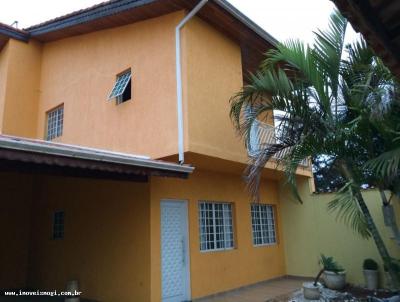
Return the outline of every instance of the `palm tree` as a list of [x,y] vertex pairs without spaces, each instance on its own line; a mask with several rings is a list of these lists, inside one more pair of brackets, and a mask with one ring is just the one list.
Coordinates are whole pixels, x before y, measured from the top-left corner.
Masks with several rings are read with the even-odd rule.
[[[376,157],[368,161],[364,164],[365,170],[375,177],[375,184],[379,189],[383,205],[382,207],[386,225],[391,228],[398,245],[400,245],[400,231],[397,225],[393,208],[391,202],[394,196],[400,197],[400,101],[399,88],[397,88],[394,95],[391,99],[390,105],[388,109],[382,110],[384,118],[377,121],[372,121],[378,133],[377,137],[380,145],[384,152],[376,155]],[[391,193],[390,198],[386,198],[385,190],[390,191]]]
[[266,58],[257,72],[249,76],[249,82],[231,101],[231,117],[235,126],[249,148],[252,141],[253,129],[273,111],[283,112],[278,118],[278,128],[276,132],[276,140],[260,144],[256,151],[252,148],[250,163],[246,171],[248,186],[254,198],[257,199],[261,173],[266,163],[276,154],[285,154],[279,163],[284,167],[288,182],[291,186],[296,197],[301,201],[296,185],[296,170],[302,161],[313,156],[324,156],[330,159],[332,169],[336,170],[345,182],[329,205],[330,210],[336,210],[338,217],[349,223],[352,228],[365,238],[372,237],[384,263],[388,267],[393,280],[399,280],[394,260],[390,255],[375,224],[361,193],[361,187],[369,176],[376,181],[371,168],[361,164],[378,156],[383,152],[379,142],[383,139],[381,126],[396,91],[396,84],[388,70],[362,40],[345,47],[344,38],[348,21],[336,10],[331,16],[328,30],[315,32],[315,43],[310,47],[297,40],[291,40],[266,53]]

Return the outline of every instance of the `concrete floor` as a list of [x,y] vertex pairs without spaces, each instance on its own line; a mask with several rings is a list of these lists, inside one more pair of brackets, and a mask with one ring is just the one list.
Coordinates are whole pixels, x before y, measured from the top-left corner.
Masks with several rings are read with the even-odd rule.
[[288,301],[288,296],[298,290],[302,287],[302,283],[307,280],[303,278],[289,277],[286,277],[277,279],[260,283],[246,287],[223,293],[204,298],[198,299],[194,301],[199,302],[265,302],[271,300],[280,301],[279,296],[286,302]]
[[[265,301],[274,302],[283,301],[287,302],[290,295],[302,287],[302,283],[307,280],[303,278],[291,277],[286,277],[263,282],[253,285],[208,297],[194,300],[197,302],[267,302]],[[5,297],[0,296],[0,302],[64,302],[64,297]],[[95,302],[93,301],[86,301],[82,298],[80,302]]]

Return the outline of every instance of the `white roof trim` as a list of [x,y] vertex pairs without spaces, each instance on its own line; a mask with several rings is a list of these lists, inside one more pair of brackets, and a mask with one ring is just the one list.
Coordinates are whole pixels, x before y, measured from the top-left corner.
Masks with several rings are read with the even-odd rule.
[[4,135],[0,135],[0,148],[53,155],[82,159],[106,162],[111,163],[135,166],[170,171],[185,173],[193,173],[194,167],[187,165],[181,165],[158,160],[153,160],[148,157],[129,154],[79,146],[75,145],[64,144],[45,141]]

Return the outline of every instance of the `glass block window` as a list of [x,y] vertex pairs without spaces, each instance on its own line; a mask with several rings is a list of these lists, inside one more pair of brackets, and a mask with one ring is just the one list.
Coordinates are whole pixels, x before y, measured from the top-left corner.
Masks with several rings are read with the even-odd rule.
[[117,76],[117,78],[113,88],[109,96],[109,100],[116,98],[118,104],[122,103],[130,99],[131,99],[131,71],[129,70]]
[[276,244],[276,232],[275,221],[274,210],[273,206],[264,204],[252,204],[251,207],[252,231],[253,237],[253,244],[256,246],[265,245]]
[[232,249],[234,248],[233,230],[232,213],[232,205],[229,203],[220,203],[204,201],[199,202],[199,216],[200,238],[200,251],[212,251]]
[[53,215],[53,239],[63,239],[64,237],[64,220],[65,216],[64,211],[55,211]]
[[64,106],[62,105],[52,110],[47,113],[47,132],[46,139],[48,140],[52,140],[58,137],[62,136],[63,132],[64,109]]

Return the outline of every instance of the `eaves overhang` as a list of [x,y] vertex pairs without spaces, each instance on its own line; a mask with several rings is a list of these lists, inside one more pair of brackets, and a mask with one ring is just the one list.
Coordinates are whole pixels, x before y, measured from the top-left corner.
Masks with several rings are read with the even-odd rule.
[[[121,22],[129,22],[129,19],[121,20],[117,21],[118,15],[124,12],[137,10],[140,8],[146,8],[144,17],[176,11],[182,9],[191,9],[199,1],[191,0],[112,0],[95,5],[91,7],[74,12],[36,25],[26,28],[25,31],[29,32],[32,37],[39,37],[49,33],[59,31],[67,28],[89,23],[114,16],[116,23]],[[213,0],[209,2],[216,4],[222,9],[234,17],[255,33],[272,45],[276,45],[278,41],[250,19],[243,14],[226,0]],[[112,26],[112,21],[107,25]],[[100,27],[100,22],[96,24]],[[95,25],[92,29],[96,29]]]
[[27,32],[23,30],[20,30],[2,23],[0,23],[0,35],[7,37],[12,38],[23,41],[27,42],[29,40],[30,34]]
[[187,178],[193,172],[194,167],[187,165],[182,165],[158,160],[154,160],[147,157],[128,154],[73,145],[63,144],[17,137],[0,135],[0,170],[20,170],[24,172],[31,171],[38,173],[57,172],[57,174],[69,176],[73,175],[78,176],[98,178],[124,179],[129,180],[146,180],[151,176],[161,176],[168,177]]
[[385,63],[398,78],[400,78],[400,1],[374,0],[332,0],[340,11],[349,21],[357,32],[361,32],[375,53],[381,57]]
[[[32,38],[42,42],[49,42],[69,37],[125,25],[160,16],[182,10],[189,11],[194,8],[199,1],[197,0],[111,0],[42,23],[24,29],[30,34]],[[255,71],[264,58],[264,55],[267,50],[276,46],[278,41],[263,29],[243,14],[226,0],[211,0],[198,12],[197,16],[239,44],[241,48],[243,61],[243,70],[247,75],[247,71]]]
[[29,42],[30,34],[24,30],[20,30],[5,24],[1,23],[0,24],[0,52],[2,48],[3,48],[10,38],[25,42]]

